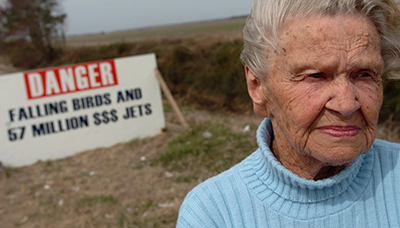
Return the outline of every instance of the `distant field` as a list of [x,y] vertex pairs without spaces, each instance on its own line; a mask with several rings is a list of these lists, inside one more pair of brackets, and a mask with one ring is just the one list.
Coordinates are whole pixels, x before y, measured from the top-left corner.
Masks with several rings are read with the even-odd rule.
[[195,23],[185,24],[166,26],[131,30],[108,33],[95,34],[67,37],[67,46],[87,46],[112,43],[115,42],[121,42],[136,41],[152,39],[175,38],[205,35],[212,35],[237,38],[241,36],[242,29],[245,23],[245,17],[230,19]]

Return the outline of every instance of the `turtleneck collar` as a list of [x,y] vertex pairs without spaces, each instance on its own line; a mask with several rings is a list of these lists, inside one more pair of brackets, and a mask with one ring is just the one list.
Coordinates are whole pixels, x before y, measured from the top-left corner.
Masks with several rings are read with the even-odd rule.
[[301,208],[308,207],[312,207],[312,203],[321,203],[332,204],[332,209],[328,212],[322,211],[318,211],[314,213],[307,213],[303,214],[295,210],[286,210],[285,215],[303,219],[319,217],[339,211],[348,206],[359,197],[366,187],[372,175],[372,171],[374,159],[372,147],[370,152],[357,158],[354,162],[337,174],[331,177],[317,181],[301,178],[282,165],[275,157],[270,149],[273,138],[273,132],[271,120],[267,118],[261,123],[257,133],[257,140],[259,148],[245,163],[245,169],[242,176],[260,200],[268,202],[267,205],[276,211],[280,211],[284,208],[284,204],[290,203],[293,207],[297,204],[303,204]]

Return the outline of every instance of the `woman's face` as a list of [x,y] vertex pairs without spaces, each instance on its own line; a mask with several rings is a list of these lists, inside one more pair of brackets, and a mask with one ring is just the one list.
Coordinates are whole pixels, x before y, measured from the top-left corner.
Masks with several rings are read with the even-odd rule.
[[383,96],[381,75],[383,68],[381,53],[380,38],[374,26],[365,17],[346,15],[320,16],[296,19],[286,24],[281,31],[281,49],[273,54],[269,59],[270,66],[267,79],[261,83],[259,90],[260,96],[265,109],[261,113],[271,118],[274,127],[275,141],[278,150],[283,150],[294,159],[291,163],[298,163],[297,159],[315,160],[326,165],[342,165],[351,162],[362,154],[368,152],[375,138],[375,132]]

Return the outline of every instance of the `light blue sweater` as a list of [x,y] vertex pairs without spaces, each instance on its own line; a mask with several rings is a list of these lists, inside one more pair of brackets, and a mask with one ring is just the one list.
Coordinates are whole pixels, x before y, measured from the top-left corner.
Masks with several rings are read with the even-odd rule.
[[192,190],[187,196],[180,210],[177,227],[243,227],[256,228],[280,227],[294,228],[298,227],[317,228],[335,227],[364,228],[368,227],[375,228],[400,227],[400,145],[380,140],[376,140],[368,153],[359,157],[350,165],[336,175],[319,181],[307,180],[294,174],[279,163],[269,149],[273,136],[271,123],[269,119],[264,119],[257,132],[257,137],[259,149],[240,163],[217,176],[209,179]]

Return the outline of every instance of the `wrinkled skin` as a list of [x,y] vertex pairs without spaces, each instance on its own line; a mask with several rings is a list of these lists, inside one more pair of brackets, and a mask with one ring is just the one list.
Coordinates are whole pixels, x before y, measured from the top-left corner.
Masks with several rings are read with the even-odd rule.
[[267,79],[262,80],[258,78],[246,67],[246,74],[249,93],[253,101],[255,112],[260,115],[271,118],[275,136],[272,146],[273,153],[284,166],[301,177],[316,180],[325,178],[336,174],[362,154],[368,152],[374,141],[379,112],[382,103],[383,93],[381,76],[384,64],[381,55],[380,37],[374,25],[367,19],[361,16],[339,14],[334,16],[324,16],[304,17],[289,21],[282,27],[280,35],[280,49],[269,55],[269,66]]

